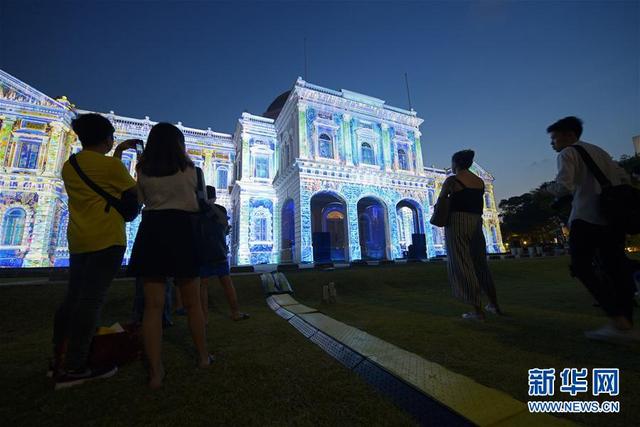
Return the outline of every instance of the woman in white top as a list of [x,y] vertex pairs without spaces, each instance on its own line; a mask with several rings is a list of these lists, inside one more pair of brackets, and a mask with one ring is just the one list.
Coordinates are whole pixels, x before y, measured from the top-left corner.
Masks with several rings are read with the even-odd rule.
[[150,131],[145,149],[137,166],[138,180],[138,193],[144,206],[141,221],[133,248],[128,273],[144,279],[145,307],[143,321],[143,331],[145,350],[150,363],[149,386],[153,388],[161,387],[164,374],[161,358],[162,330],[162,313],[164,302],[164,289],[166,278],[173,277],[179,289],[187,312],[190,330],[199,355],[199,367],[207,367],[213,360],[206,347],[204,318],[200,309],[199,280],[200,265],[192,219],[199,210],[196,192],[197,186],[196,168],[186,152],[184,134],[176,127],[168,123],[158,123]]

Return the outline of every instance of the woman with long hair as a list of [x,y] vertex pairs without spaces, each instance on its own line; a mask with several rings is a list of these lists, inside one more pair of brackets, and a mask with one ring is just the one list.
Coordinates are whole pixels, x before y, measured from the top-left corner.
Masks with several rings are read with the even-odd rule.
[[502,314],[498,304],[494,282],[486,258],[486,242],[483,232],[483,225],[482,216],[484,204],[484,194],[485,190],[484,181],[470,170],[473,163],[474,153],[471,149],[454,153],[452,160],[452,175],[447,178],[443,184],[439,198],[450,197],[450,212],[449,221],[445,229],[448,274],[454,296],[473,306],[474,311],[461,315],[466,320],[484,320],[485,316],[481,302],[481,293],[485,294],[489,300],[486,310],[495,314]]
[[131,255],[129,273],[143,278],[145,303],[143,322],[144,345],[149,364],[149,387],[160,388],[165,374],[161,359],[162,333],[162,316],[165,294],[165,281],[171,276],[179,288],[187,314],[190,331],[198,353],[198,365],[203,368],[209,366],[213,358],[206,349],[205,325],[200,302],[199,274],[200,266],[195,236],[192,224],[192,216],[200,210],[196,194],[197,184],[196,170],[186,151],[184,134],[176,127],[168,123],[158,123],[150,131],[146,146],[137,166],[139,196],[144,205],[141,221]]

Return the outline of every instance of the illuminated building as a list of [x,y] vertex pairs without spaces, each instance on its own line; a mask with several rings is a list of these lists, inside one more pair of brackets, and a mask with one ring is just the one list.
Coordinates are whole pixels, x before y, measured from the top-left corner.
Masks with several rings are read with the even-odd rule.
[[[185,133],[187,149],[195,163],[204,170],[207,182],[216,185],[219,203],[228,208],[232,226],[230,241],[232,263],[238,265],[285,262],[313,262],[321,246],[325,250],[323,258],[338,262],[365,259],[395,259],[407,256],[414,233],[425,235],[427,254],[431,257],[444,254],[443,230],[431,226],[428,221],[446,171],[423,166],[419,127],[422,122],[415,112],[389,106],[382,100],[346,90],[330,90],[298,79],[291,90],[279,96],[262,116],[242,113],[233,135],[176,125]],[[69,125],[75,115],[87,111],[77,110],[66,98],[52,99],[0,69],[0,267],[64,266],[68,264],[66,196],[60,174],[63,162],[81,147]],[[484,229],[489,252],[504,252],[493,193],[493,177],[475,164],[474,169],[486,182]],[[131,138],[145,139],[154,121],[124,117],[111,113],[101,113],[114,124],[116,142]],[[123,154],[123,162],[135,177],[136,152],[131,149]],[[127,224],[129,246],[133,242],[138,222]]]

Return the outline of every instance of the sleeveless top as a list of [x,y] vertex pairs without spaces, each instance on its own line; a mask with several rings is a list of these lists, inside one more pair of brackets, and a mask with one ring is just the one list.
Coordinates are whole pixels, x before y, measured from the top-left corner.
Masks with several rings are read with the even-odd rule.
[[461,181],[454,177],[455,181],[463,187],[463,189],[451,193],[450,198],[451,202],[450,207],[450,212],[465,212],[475,214],[482,215],[484,206],[484,184],[482,188],[469,188],[462,183]]

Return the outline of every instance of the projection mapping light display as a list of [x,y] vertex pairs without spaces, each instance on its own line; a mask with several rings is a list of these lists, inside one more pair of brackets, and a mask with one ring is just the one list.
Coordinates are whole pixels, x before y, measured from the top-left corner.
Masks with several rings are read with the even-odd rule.
[[[232,229],[229,239],[231,263],[235,265],[290,262],[307,263],[322,261],[341,262],[405,258],[413,252],[431,257],[445,254],[443,230],[430,225],[429,219],[446,173],[443,169],[424,167],[420,126],[423,121],[415,112],[390,106],[383,100],[343,89],[338,91],[315,85],[298,78],[290,90],[277,97],[262,115],[242,113],[233,135],[178,125],[185,135],[187,150],[196,165],[203,169],[207,183],[216,186],[217,202],[227,208]],[[89,112],[75,108],[65,97],[53,99],[0,69],[0,268],[68,266],[69,258],[66,235],[68,219],[67,199],[61,177],[62,164],[81,147],[69,124],[76,115]],[[494,177],[474,163],[473,169],[486,183],[484,226],[488,252],[504,252],[493,191]],[[114,124],[116,142],[131,138],[145,139],[154,122],[147,117],[141,119],[119,116],[112,111],[102,114]],[[137,156],[134,149],[123,154],[122,162],[134,177]],[[140,218],[127,225],[128,248],[124,258],[127,262]]]

